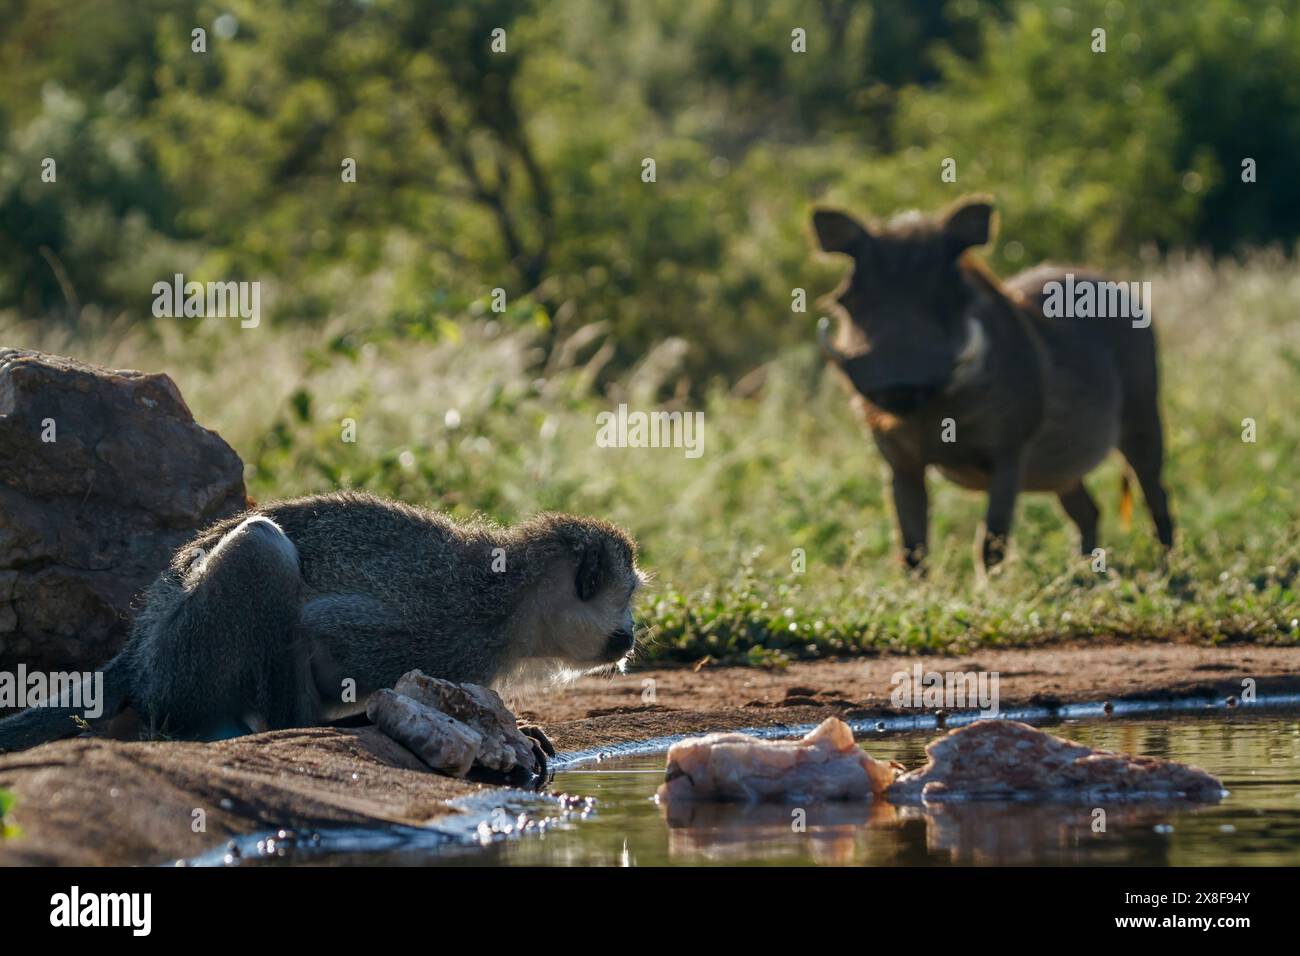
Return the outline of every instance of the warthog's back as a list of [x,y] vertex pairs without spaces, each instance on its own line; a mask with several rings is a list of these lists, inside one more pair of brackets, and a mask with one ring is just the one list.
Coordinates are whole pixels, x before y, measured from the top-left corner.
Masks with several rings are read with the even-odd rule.
[[1060,284],[1057,294],[1069,284],[1104,283],[1114,280],[1092,270],[1044,264],[1014,276],[1004,283],[1009,293],[1019,298],[1046,351],[1044,425],[1030,446],[1026,490],[1056,490],[1100,463],[1119,439],[1124,408],[1134,401],[1153,402],[1156,385],[1154,336],[1150,327],[1135,327],[1129,315],[1047,315],[1045,308],[1054,282]]
[[1133,395],[1142,394],[1148,400],[1154,400],[1157,380],[1155,338],[1151,321],[1149,293],[1144,302],[1146,318],[1137,319],[1129,315],[1077,315],[1072,313],[1050,318],[1045,308],[1053,283],[1059,283],[1062,288],[1071,283],[1076,288],[1086,283],[1113,284],[1116,279],[1085,267],[1075,267],[1044,263],[1004,280],[1004,288],[1023,301],[1035,323],[1047,335],[1064,335],[1067,345],[1076,331],[1104,344],[1115,358],[1125,392]]

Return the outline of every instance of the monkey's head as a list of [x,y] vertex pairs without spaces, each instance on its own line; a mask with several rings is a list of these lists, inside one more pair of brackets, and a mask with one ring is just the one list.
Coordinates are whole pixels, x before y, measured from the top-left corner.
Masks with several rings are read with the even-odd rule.
[[583,670],[620,663],[634,652],[635,630],[632,608],[635,593],[646,579],[636,564],[636,544],[622,529],[598,519],[550,514],[537,517],[522,528],[532,539],[533,558],[544,561],[547,566],[537,583],[535,641],[529,656],[550,658]]

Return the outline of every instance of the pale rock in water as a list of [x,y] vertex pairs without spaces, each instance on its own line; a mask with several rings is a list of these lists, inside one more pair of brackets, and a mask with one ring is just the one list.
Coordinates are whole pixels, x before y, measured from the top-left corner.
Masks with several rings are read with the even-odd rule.
[[901,776],[888,791],[887,798],[896,803],[971,800],[1031,800],[1054,801],[1086,800],[1129,801],[1184,799],[1216,801],[1224,794],[1221,782],[1203,770],[1160,758],[1098,750],[1047,733],[1020,722],[1001,720],[982,720],[954,730],[927,745],[928,765]]
[[967,800],[1056,801],[1103,800],[1121,802],[1182,800],[1217,801],[1224,793],[1221,782],[1203,770],[1163,759],[1096,750],[1011,720],[983,720],[954,730],[927,745],[928,765],[898,777],[899,765],[875,760],[855,745],[850,727],[832,717],[799,741],[766,741],[740,733],[721,733],[681,741],[669,749],[665,783],[657,790],[660,801],[745,801],[864,800],[883,795],[893,804],[954,802]]
[[665,781],[656,794],[661,802],[694,800],[769,801],[867,800],[884,791],[896,775],[896,765],[874,760],[856,745],[850,727],[836,718],[829,718],[799,741],[766,741],[740,733],[719,733],[680,741],[669,749]]

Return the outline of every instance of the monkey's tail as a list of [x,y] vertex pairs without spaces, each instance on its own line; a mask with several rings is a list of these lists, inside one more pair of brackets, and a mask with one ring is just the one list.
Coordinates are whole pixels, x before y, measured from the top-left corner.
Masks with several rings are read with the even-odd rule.
[[1133,498],[1129,471],[1126,467],[1121,473],[1120,486],[1119,517],[1122,530],[1126,532],[1130,531],[1132,526],[1133,506]]
[[[17,752],[51,741],[74,736],[86,729],[85,708],[36,706],[0,721],[0,751]],[[124,652],[103,667],[103,688],[99,714],[93,720],[102,721],[116,716],[128,704],[131,690],[131,665]]]

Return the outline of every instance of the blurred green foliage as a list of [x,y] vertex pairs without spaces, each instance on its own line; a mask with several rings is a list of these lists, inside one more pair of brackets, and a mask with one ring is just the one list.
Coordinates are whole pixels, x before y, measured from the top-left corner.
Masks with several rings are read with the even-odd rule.
[[19,829],[6,820],[14,804],[14,798],[10,792],[0,789],[0,839],[21,836]]
[[[805,225],[810,204],[826,200],[879,216],[981,190],[998,196],[1005,228],[993,257],[1006,270],[1046,257],[1115,262],[1151,245],[1216,250],[1294,239],[1300,229],[1300,23],[1296,0],[1208,0],[1173,4],[1160,0],[879,0],[226,0],[0,0],[0,305],[29,317],[146,316],[152,283],[179,271],[194,279],[261,279],[275,321],[313,323],[344,314],[363,327],[443,329],[466,313],[544,327],[542,354],[588,323],[607,322],[613,345],[605,375],[629,367],[656,342],[678,335],[689,344],[684,370],[695,391],[717,376],[732,380],[810,333],[811,318],[790,314],[791,289],[828,290],[837,267],[811,258]],[[504,318],[485,312],[486,295],[501,286],[512,306]],[[956,159],[957,183],[941,182],[940,162]],[[57,183],[41,181],[43,158],[57,160]],[[1243,158],[1257,161],[1258,182],[1242,182]],[[193,28],[206,29],[206,53],[191,51]],[[791,52],[794,29],[806,30],[807,53]],[[657,182],[641,181],[644,158],[656,159]],[[356,160],[357,182],[342,182],[341,162]],[[1106,53],[1093,53],[1093,29],[1106,29]],[[505,29],[506,53],[490,49],[494,29]]]
[[[479,512],[508,523],[547,509],[599,515],[628,528],[653,579],[638,601],[637,618],[646,627],[639,659],[780,665],[786,661],[866,653],[970,652],[973,648],[1114,639],[1300,644],[1300,422],[1294,398],[1300,389],[1300,270],[1276,249],[1235,260],[1174,255],[1145,267],[1158,308],[1168,463],[1165,473],[1179,534],[1167,567],[1140,502],[1130,530],[1117,521],[1120,463],[1116,455],[1086,479],[1101,508],[1106,574],[1076,555],[1076,534],[1052,495],[1026,494],[1019,501],[1012,560],[983,587],[974,574],[972,546],[986,498],[936,477],[930,482],[932,567],[927,581],[906,576],[898,561],[887,475],[837,375],[826,371],[812,343],[786,349],[746,381],[666,404],[704,413],[704,455],[690,460],[681,449],[599,448],[597,415],[620,402],[647,409],[680,373],[683,350],[666,341],[597,391],[592,382],[603,351],[570,347],[586,330],[563,339],[538,372],[540,345],[552,332],[522,313],[506,321],[429,324],[410,317],[399,325],[372,329],[335,316],[312,337],[288,322],[244,330],[232,323],[170,319],[85,322],[74,339],[55,323],[0,315],[0,339],[118,367],[167,370],[199,421],[218,430],[244,460],[249,492],[257,501],[355,487],[466,517]],[[1241,440],[1246,417],[1256,420],[1257,442]]]

